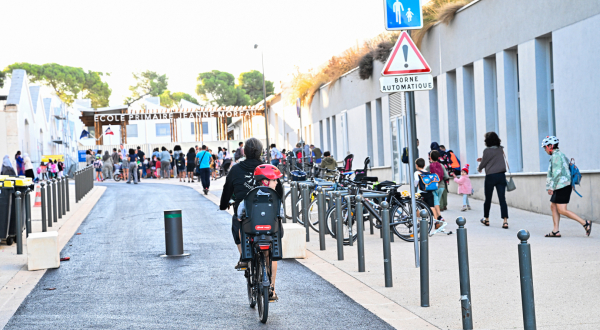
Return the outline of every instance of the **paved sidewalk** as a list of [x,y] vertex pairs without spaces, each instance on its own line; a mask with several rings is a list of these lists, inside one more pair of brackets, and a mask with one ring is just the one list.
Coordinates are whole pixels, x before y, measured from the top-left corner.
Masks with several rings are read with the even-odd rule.
[[[3,328],[22,302],[27,296],[46,272],[46,270],[28,271],[27,266],[27,240],[24,230],[23,237],[23,255],[16,255],[16,242],[9,246],[4,244],[0,245],[0,328]],[[104,192],[105,187],[94,187],[79,203],[75,203],[75,188],[74,181],[70,180],[69,190],[70,210],[58,222],[52,223],[53,227],[48,227],[48,231],[59,231],[59,251],[63,248]],[[41,207],[32,207],[32,233],[42,232],[41,213]],[[31,200],[32,206],[35,202],[35,193],[33,192]]]
[[530,230],[532,253],[537,325],[539,329],[600,329],[600,314],[596,313],[600,287],[598,280],[600,273],[600,228],[594,228],[591,237],[586,237],[583,228],[576,222],[566,219],[561,220],[561,233],[565,236],[559,239],[542,237],[552,229],[551,217],[516,209],[509,209],[510,230],[502,229],[498,205],[492,204],[490,228],[479,223],[483,211],[483,201],[471,200],[473,210],[465,212],[458,211],[462,205],[462,196],[449,195],[450,210],[442,213],[445,219],[451,223],[446,227],[455,233],[451,235],[438,234],[430,238],[430,308],[420,308],[419,269],[415,268],[413,244],[396,239],[392,246],[393,274],[394,288],[384,288],[382,241],[377,230],[375,235],[365,235],[366,273],[358,273],[357,248],[344,246],[345,261],[338,261],[335,240],[327,236],[327,251],[320,251],[318,234],[311,231],[311,240],[308,247],[317,257],[346,273],[427,321],[442,329],[462,329],[459,297],[460,299],[455,218],[463,215],[467,220],[470,271],[474,327],[480,329],[523,329],[517,247],[519,241],[516,236],[519,229]]

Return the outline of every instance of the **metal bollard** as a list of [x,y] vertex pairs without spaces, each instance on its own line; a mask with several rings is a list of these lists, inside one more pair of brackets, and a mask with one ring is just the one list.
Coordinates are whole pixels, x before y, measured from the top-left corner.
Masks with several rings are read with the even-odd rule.
[[23,254],[23,249],[22,226],[22,220],[21,197],[21,192],[17,191],[15,193],[15,201],[16,219],[16,223],[17,227],[15,232],[16,232],[17,254]]
[[70,210],[70,203],[69,196],[70,198],[69,189],[69,182],[68,177],[65,177],[65,185],[66,189],[65,190],[66,196],[65,201],[66,199],[66,211],[69,212]]
[[168,210],[164,212],[165,238],[166,250],[166,254],[160,257],[173,257],[188,256],[189,254],[184,253],[183,245],[182,222],[182,215],[181,210]]
[[461,303],[461,308],[463,329],[473,329],[470,283],[467,238],[467,230],[463,227],[466,223],[466,219],[462,217],[458,217],[456,222],[459,227],[457,230],[457,234],[458,256],[459,268]]
[[47,225],[48,227],[52,227],[52,213],[53,215],[52,208],[52,184],[51,180],[47,180],[46,185],[47,183],[46,194],[47,215]]
[[383,243],[384,265],[385,287],[393,287],[392,270],[391,257],[390,234],[390,218],[389,203],[385,201],[381,203],[382,213],[382,221]]
[[326,201],[325,196],[325,192],[321,186],[316,188],[317,192],[317,197],[319,224],[319,235],[320,249],[321,251],[326,250],[325,237],[325,232],[327,227],[325,217]]
[[62,194],[62,199],[61,197],[62,202],[61,207],[62,211],[62,215],[66,215],[66,191],[67,187],[65,183],[66,183],[66,177],[62,177],[64,178],[61,178],[61,182],[62,190],[61,188]]
[[532,274],[531,249],[530,245],[527,241],[530,237],[530,233],[526,230],[521,229],[517,234],[518,239],[522,241],[518,246],[521,292],[522,306],[524,330],[536,329],[535,305],[534,300],[534,292]]
[[52,201],[53,207],[52,206],[53,212],[53,222],[58,222],[58,218],[57,201],[57,186],[56,179],[52,179],[53,191],[52,197]]
[[309,211],[310,203],[310,199],[309,188],[307,184],[301,184],[301,188],[302,202],[301,206],[302,208],[302,216],[304,223],[306,234],[306,242],[310,242],[310,232],[309,234],[310,226],[310,220],[311,222]]
[[357,238],[358,266],[359,272],[365,272],[365,267],[364,244],[364,239],[363,206],[363,196],[357,195],[355,198],[356,205],[355,210],[357,225],[357,233],[358,237]]
[[299,214],[298,210],[296,206],[298,203],[298,183],[296,182],[291,182],[290,187],[291,185],[291,194],[290,192],[291,198],[291,205],[292,211],[291,209],[293,223],[297,223],[298,222]]
[[42,232],[47,232],[46,212],[46,201],[45,184],[43,181],[40,185],[41,195],[41,206],[42,226]]
[[26,236],[27,238],[31,232],[32,234],[31,217],[31,200],[30,202],[31,196],[31,190],[29,187],[25,193],[24,199],[25,213]]
[[429,222],[427,219],[429,215],[427,210],[421,210],[420,213],[421,218],[420,223],[419,233],[420,249],[420,278],[421,300],[421,307],[429,307],[429,271],[428,248],[428,237]]
[[57,189],[58,187],[57,192],[58,205],[57,203],[58,211],[58,218],[61,219],[62,219],[62,188],[61,179],[59,178],[56,179]]
[[341,192],[337,191],[335,194],[335,199],[336,213],[335,222],[336,220],[335,226],[332,226],[332,228],[335,228],[335,232],[337,243],[337,248],[338,260],[344,260],[343,243],[343,230],[342,207],[342,201]]

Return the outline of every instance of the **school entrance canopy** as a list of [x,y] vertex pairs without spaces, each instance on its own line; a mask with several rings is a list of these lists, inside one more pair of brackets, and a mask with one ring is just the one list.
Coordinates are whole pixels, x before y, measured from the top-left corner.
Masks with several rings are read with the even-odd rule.
[[182,120],[192,120],[195,127],[196,140],[200,142],[203,138],[203,127],[202,123],[205,118],[217,118],[218,140],[227,140],[227,118],[236,117],[242,117],[245,136],[252,136],[252,132],[251,117],[259,115],[264,117],[264,108],[261,104],[255,106],[204,107],[184,109],[130,109],[126,106],[118,106],[101,108],[81,111],[81,120],[85,126],[89,127],[93,126],[97,135],[96,145],[103,145],[102,129],[103,125],[119,126],[121,134],[121,143],[127,144],[127,125],[132,121],[165,120],[169,120],[171,131],[171,141],[176,143],[179,135],[177,133],[183,126]]

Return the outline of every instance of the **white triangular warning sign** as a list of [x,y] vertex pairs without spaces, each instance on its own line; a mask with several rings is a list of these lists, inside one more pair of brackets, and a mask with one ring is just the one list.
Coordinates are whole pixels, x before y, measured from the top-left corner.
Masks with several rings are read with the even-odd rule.
[[399,75],[431,72],[431,69],[418,49],[410,37],[407,32],[402,32],[397,41],[388,60],[385,65],[382,71],[382,76],[393,75]]

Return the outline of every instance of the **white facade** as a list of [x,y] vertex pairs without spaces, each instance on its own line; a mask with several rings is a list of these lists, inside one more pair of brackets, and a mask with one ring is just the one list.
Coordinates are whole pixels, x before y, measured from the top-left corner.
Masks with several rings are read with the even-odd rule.
[[14,156],[17,151],[28,153],[36,168],[39,164],[43,155],[66,155],[65,160],[67,167],[76,163],[77,148],[76,141],[83,125],[78,119],[79,115],[72,107],[68,107],[55,96],[50,94],[45,88],[38,86],[30,86],[25,70],[13,70],[11,77],[5,84],[10,86],[5,101],[0,104],[0,156],[9,155],[14,164]]

